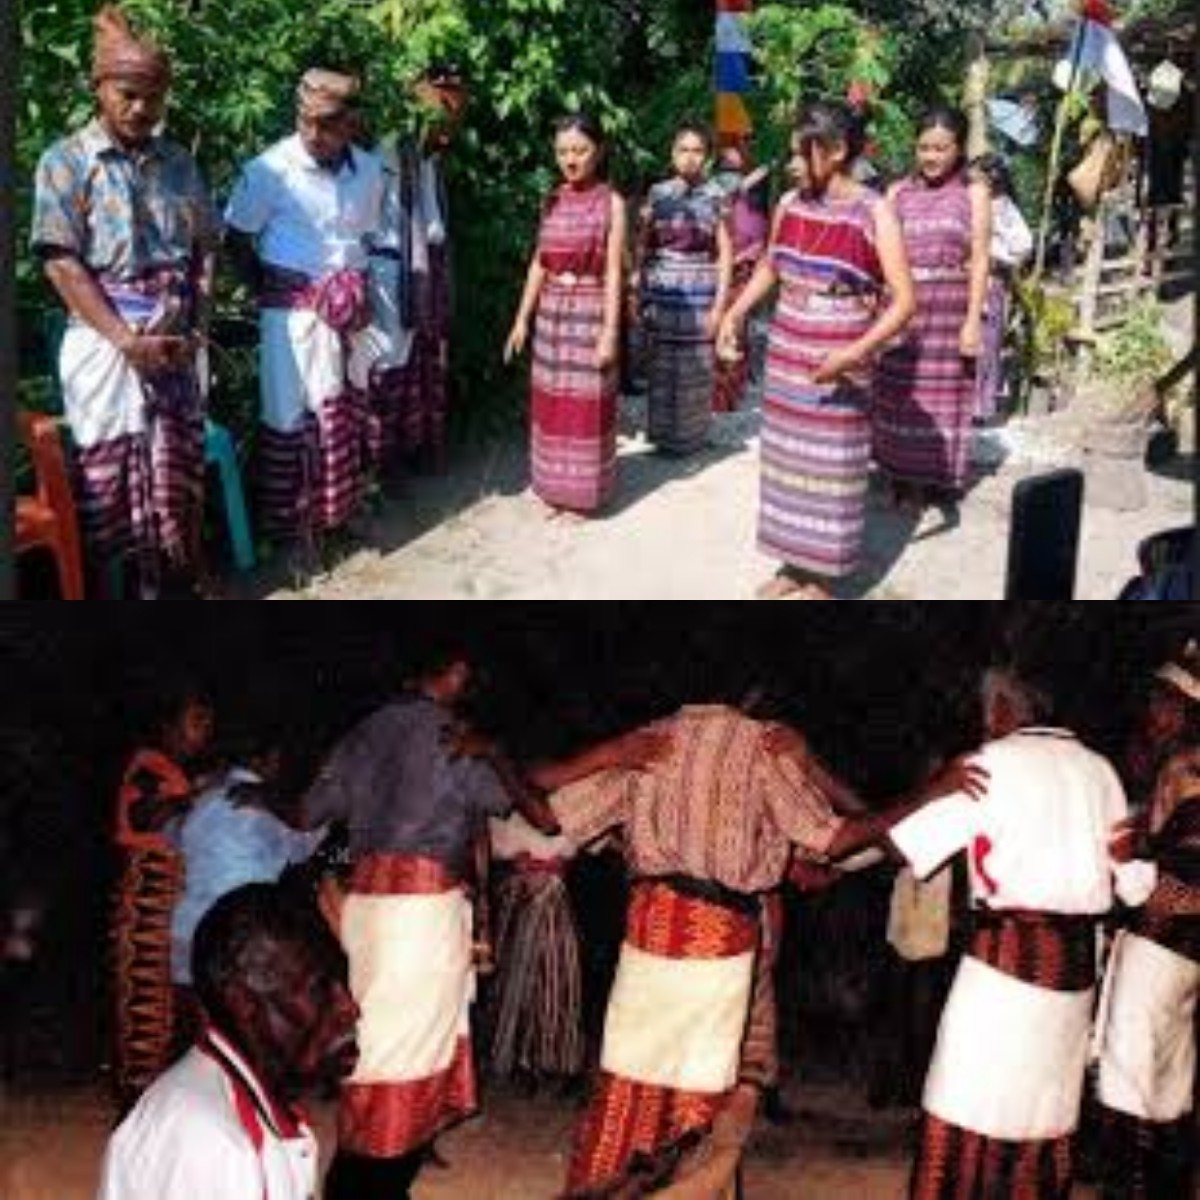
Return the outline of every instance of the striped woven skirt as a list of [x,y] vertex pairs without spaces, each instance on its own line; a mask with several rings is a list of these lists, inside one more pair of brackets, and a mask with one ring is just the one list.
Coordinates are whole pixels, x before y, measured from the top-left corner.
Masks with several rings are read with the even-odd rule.
[[[913,1171],[910,1200],[1068,1200],[1073,1182],[1072,1149],[1082,1089],[1096,970],[1094,922],[1085,918],[1021,917],[990,916],[976,927],[943,1016],[938,1045],[926,1087],[920,1145]],[[1005,979],[1033,986],[1015,989],[1020,1005],[1038,1004],[1037,991],[1044,991],[1047,1010],[1042,1027],[1032,1026],[1022,1031],[1052,1043],[1047,1047],[1022,1043],[1027,1057],[1015,1065],[1006,1040],[1023,1014],[1005,1004],[1005,1011],[975,1012],[962,1023],[964,975],[980,971],[980,963]],[[935,1113],[933,1109],[973,1106],[988,1114],[985,1123],[1012,1121],[1058,1125],[1055,1135],[1004,1138],[979,1132]],[[973,1020],[983,1033],[967,1028]]]
[[[754,912],[737,911],[683,892],[665,881],[644,881],[634,884],[619,967],[607,1010],[601,1068],[595,1090],[577,1130],[565,1196],[573,1198],[609,1196],[626,1186],[650,1191],[669,1182],[683,1155],[706,1135],[737,1082],[740,1049],[750,1002],[759,925]],[[681,974],[672,964],[686,961],[690,970]]]
[[689,454],[702,448],[706,441],[711,420],[714,374],[714,343],[704,332],[704,320],[716,300],[717,270],[711,259],[664,254],[646,265],[644,285],[644,326],[646,341],[648,393],[648,437],[658,448],[674,454]]
[[769,336],[761,434],[761,467],[758,545],[762,552],[794,568],[834,579],[849,575],[857,568],[864,525],[871,443],[867,386],[862,381],[846,380],[834,386],[813,384],[810,374],[827,353],[856,339],[871,319],[860,300],[811,294],[800,303],[786,287],[780,298]]
[[603,322],[604,294],[600,281],[583,280],[571,286],[548,280],[542,291],[537,315],[533,350],[531,436],[531,472],[533,489],[546,503],[559,508],[588,512],[600,508],[612,493],[616,475],[617,372],[615,364],[601,371],[594,361]]
[[1008,287],[1005,278],[992,277],[988,286],[982,353],[979,360],[976,384],[974,416],[981,420],[989,420],[997,414],[999,397],[1004,384],[1003,367],[1003,349],[1008,316]]
[[399,396],[393,408],[395,418],[393,438],[400,454],[407,455],[427,449],[439,454],[444,450],[449,403],[448,377],[449,293],[450,286],[445,246],[429,246],[429,274],[414,276],[414,333],[408,361],[398,372]]
[[976,394],[975,365],[960,355],[960,334],[968,303],[968,282],[964,273],[924,276],[916,274],[917,316],[900,344],[882,355],[877,371],[873,411],[874,456],[878,465],[889,477],[904,482],[960,490],[966,482],[971,424]]
[[541,1076],[573,1077],[583,1070],[582,983],[579,937],[565,884],[559,870],[535,864],[517,867],[501,882],[498,892],[494,1029],[491,1044],[491,1067],[502,1076],[518,1070]]
[[112,926],[115,1015],[114,1073],[116,1090],[122,1111],[126,1111],[171,1062],[174,994],[171,977],[171,917],[181,891],[183,876],[182,860],[174,852],[141,849],[128,851],[116,893]]
[[341,936],[350,964],[351,989],[361,1010],[358,1034],[360,1057],[354,1074],[341,1088],[338,1122],[338,1146],[348,1153],[371,1158],[398,1158],[430,1143],[438,1133],[476,1110],[477,1090],[469,1031],[469,1008],[472,991],[471,910],[459,884],[443,865],[425,857],[381,853],[364,858],[356,866],[341,918]]
[[338,333],[309,308],[265,307],[260,309],[262,414],[258,440],[256,480],[263,535],[283,541],[316,535],[342,526],[357,510],[379,461],[381,443],[380,422],[367,396],[368,372],[364,369],[358,385],[350,380],[354,335]]

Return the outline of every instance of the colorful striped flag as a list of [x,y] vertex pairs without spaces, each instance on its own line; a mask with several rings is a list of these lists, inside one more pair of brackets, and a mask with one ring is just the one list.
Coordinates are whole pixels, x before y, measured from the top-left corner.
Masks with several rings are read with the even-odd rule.
[[752,89],[751,44],[745,20],[752,8],[752,0],[716,0],[716,29],[714,75],[715,105],[715,124],[718,147],[746,144],[753,128],[745,98]]

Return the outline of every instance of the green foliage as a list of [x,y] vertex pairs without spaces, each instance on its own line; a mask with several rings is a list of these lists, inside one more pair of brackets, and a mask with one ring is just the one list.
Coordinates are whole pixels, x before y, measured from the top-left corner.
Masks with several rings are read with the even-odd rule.
[[1163,333],[1164,315],[1160,305],[1151,297],[1142,300],[1130,310],[1121,324],[1098,338],[1094,364],[1097,376],[1130,387],[1152,382],[1167,371],[1173,360],[1172,350]]
[[1018,277],[1013,288],[1017,322],[1018,407],[1023,408],[1028,398],[1029,390],[1035,380],[1050,381],[1056,377],[1062,365],[1068,335],[1075,325],[1075,307],[1069,297],[1047,287],[1044,282]]

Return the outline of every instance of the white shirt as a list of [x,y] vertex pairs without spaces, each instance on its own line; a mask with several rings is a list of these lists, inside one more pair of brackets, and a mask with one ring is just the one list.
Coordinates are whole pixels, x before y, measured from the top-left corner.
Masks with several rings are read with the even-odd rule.
[[[312,1132],[304,1123],[296,1127],[269,1099],[261,1083],[225,1038],[213,1030],[209,1036],[215,1055],[197,1047],[155,1081],[108,1141],[97,1200],[316,1200],[319,1152]],[[255,1148],[255,1127],[261,1132],[262,1146]]]
[[992,231],[990,253],[991,261],[1004,266],[1018,267],[1032,255],[1034,247],[1032,232],[1016,204],[1007,195],[992,197]]
[[991,910],[1019,909],[1066,914],[1100,914],[1110,910],[1115,892],[1125,903],[1142,904],[1154,886],[1154,866],[1143,862],[1116,864],[1107,850],[1112,827],[1127,815],[1127,800],[1115,770],[1107,760],[1083,746],[1068,730],[1030,727],[987,745],[973,759],[990,773],[984,796],[977,801],[960,792],[933,802],[893,827],[890,838],[921,878],[925,878],[957,852],[968,850],[972,901]]
[[505,819],[489,818],[489,830],[493,857],[499,861],[512,861],[524,855],[539,861],[573,858],[576,850],[574,843],[565,834],[547,835],[538,830],[517,812]]
[[365,239],[381,229],[384,182],[380,159],[353,145],[349,149],[350,159],[333,172],[316,164],[296,133],[272,146],[245,166],[226,208],[225,222],[236,230],[256,236],[258,256],[268,264],[299,271],[315,280],[340,269],[364,269],[367,261]]

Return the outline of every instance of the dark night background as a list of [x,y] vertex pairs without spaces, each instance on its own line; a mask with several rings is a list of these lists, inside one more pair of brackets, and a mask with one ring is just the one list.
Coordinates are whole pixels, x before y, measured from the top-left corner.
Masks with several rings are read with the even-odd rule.
[[[105,1017],[104,928],[112,868],[106,834],[118,775],[164,685],[183,677],[200,680],[215,699],[219,737],[260,721],[286,727],[311,767],[339,734],[397,688],[414,656],[449,631],[469,647],[483,669],[476,719],[500,736],[517,759],[555,754],[717,693],[741,694],[750,683],[764,686],[780,712],[802,726],[820,753],[870,799],[882,800],[914,781],[931,753],[957,753],[977,741],[975,686],[979,667],[1014,653],[1059,684],[1066,722],[1102,749],[1118,755],[1152,667],[1200,630],[1200,606],[1190,605],[915,603],[806,606],[730,604],[391,604],[294,607],[244,603],[215,608],[93,605],[81,619],[51,606],[9,604],[0,620],[0,921],[16,898],[32,896],[47,913],[38,957],[18,985],[0,973],[5,1058],[19,1080],[87,1076],[103,1058]],[[882,940],[880,897],[886,902],[887,876],[879,872],[816,906],[860,944],[820,950],[835,959],[833,971],[806,970],[806,978],[838,979],[837,953],[861,956],[861,943]],[[827,989],[801,986],[797,1003],[837,1005]],[[854,979],[840,1001],[853,1004]],[[591,903],[605,905],[602,887]]]

